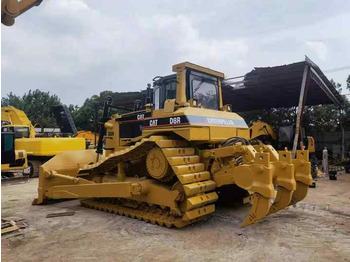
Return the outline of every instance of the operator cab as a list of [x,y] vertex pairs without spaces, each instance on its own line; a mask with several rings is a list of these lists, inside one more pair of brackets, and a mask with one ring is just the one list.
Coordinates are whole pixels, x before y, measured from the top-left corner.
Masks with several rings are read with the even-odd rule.
[[[207,109],[219,110],[220,106],[220,93],[219,89],[220,83],[220,78],[224,77],[222,73],[219,77],[218,72],[205,68],[200,67],[186,62],[187,63],[179,64],[184,67],[185,75],[185,86],[182,86],[179,82],[179,73],[163,77],[157,77],[153,79],[153,97],[154,109],[163,109],[165,101],[168,99],[174,99],[179,100],[177,88],[183,89],[185,93],[186,101],[193,99],[197,101],[197,106]],[[210,72],[204,72],[200,69],[205,69]],[[194,68],[198,67],[198,71]],[[213,74],[209,73],[213,71]]]
[[177,79],[176,74],[173,74],[168,76],[162,77],[157,77],[153,79],[154,83],[153,84],[153,97],[154,109],[162,109],[164,108],[164,104],[167,99],[176,99],[176,93]]
[[30,134],[29,128],[26,126],[11,126],[13,125],[6,126],[6,125],[1,127],[1,132],[8,133],[13,133],[15,139],[20,138],[29,138]]

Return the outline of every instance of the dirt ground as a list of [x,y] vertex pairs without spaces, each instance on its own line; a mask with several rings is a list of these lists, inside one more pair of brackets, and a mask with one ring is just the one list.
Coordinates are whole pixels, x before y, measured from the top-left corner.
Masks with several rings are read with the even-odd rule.
[[[16,217],[25,218],[29,226],[17,233],[2,236],[2,261],[78,261],[82,260],[95,261],[229,261],[237,260],[242,261],[350,261],[350,174],[341,174],[336,182],[324,178],[318,179],[317,189],[310,189],[307,198],[297,205],[270,216],[252,226],[242,229],[240,225],[249,207],[239,207],[233,208],[217,207],[217,212],[207,220],[181,229],[169,229],[132,219],[81,207],[78,201],[68,201],[45,206],[32,206],[31,201],[36,195],[37,179],[32,179],[28,182],[13,185],[4,183],[1,188],[2,217]],[[75,211],[75,216],[46,218],[47,213]]]

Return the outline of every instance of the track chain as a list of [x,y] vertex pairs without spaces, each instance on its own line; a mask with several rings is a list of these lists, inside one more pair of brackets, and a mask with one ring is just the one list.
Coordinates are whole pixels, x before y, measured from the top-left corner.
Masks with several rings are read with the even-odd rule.
[[215,206],[211,204],[216,201],[218,197],[215,192],[207,193],[214,190],[216,185],[214,181],[210,179],[210,173],[204,170],[204,165],[200,161],[200,157],[195,153],[195,149],[189,146],[188,142],[184,140],[162,139],[151,138],[141,139],[143,140],[128,148],[112,153],[105,159],[91,165],[86,166],[79,171],[82,172],[93,172],[102,173],[116,168],[118,164],[123,161],[129,161],[146,155],[151,148],[158,146],[162,149],[170,165],[183,188],[185,197],[180,206],[182,212],[182,216],[174,216],[170,211],[156,206],[134,201],[134,207],[126,206],[124,199],[110,199],[106,200],[98,199],[93,200],[91,199],[81,201],[83,206],[140,219],[149,222],[163,226],[180,228],[203,218],[215,211]]
[[138,205],[134,208],[129,206],[122,205],[123,200],[115,199],[86,199],[80,201],[82,206],[85,207],[98,210],[125,216],[133,218],[154,224],[156,224],[170,228],[174,226],[175,227],[179,228],[183,227],[200,220],[200,218],[195,219],[187,221],[183,221],[181,217],[172,215],[169,210],[161,208],[155,205],[150,206],[145,203],[135,203]]

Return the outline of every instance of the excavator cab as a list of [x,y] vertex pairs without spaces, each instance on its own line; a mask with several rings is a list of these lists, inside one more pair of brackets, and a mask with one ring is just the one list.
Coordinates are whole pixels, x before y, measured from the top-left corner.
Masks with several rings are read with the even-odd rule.
[[10,125],[4,125],[6,126],[2,126],[1,131],[6,133],[7,132],[11,132],[14,134],[14,138],[16,139],[21,138],[29,138],[30,136],[30,132],[28,127],[26,126],[14,125],[16,126]]

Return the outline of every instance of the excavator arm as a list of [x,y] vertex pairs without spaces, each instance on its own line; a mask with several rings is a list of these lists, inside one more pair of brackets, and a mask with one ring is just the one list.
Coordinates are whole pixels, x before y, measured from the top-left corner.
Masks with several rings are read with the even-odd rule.
[[5,107],[1,107],[1,122],[11,126],[25,126],[29,127],[30,137],[35,137],[35,129],[31,122],[23,111],[16,108],[12,106],[3,106]]
[[19,1],[15,0],[2,0],[1,5],[1,23],[7,26],[12,26],[15,22],[15,18],[18,16],[22,14],[31,8],[35,6],[39,6],[41,4],[42,0],[23,0]]

